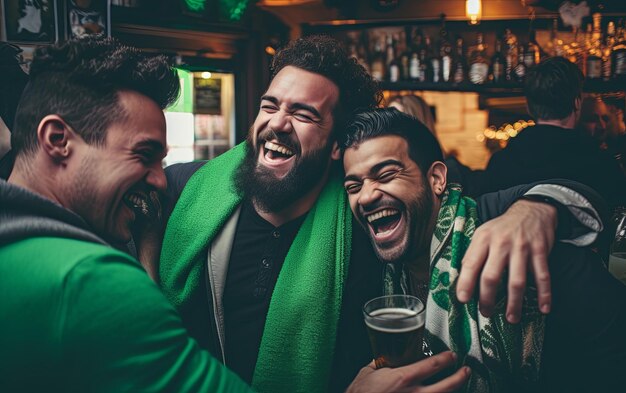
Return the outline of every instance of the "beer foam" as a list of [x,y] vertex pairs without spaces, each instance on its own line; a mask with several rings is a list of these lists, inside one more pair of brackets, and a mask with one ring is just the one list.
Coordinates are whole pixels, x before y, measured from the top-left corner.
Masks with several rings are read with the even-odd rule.
[[365,318],[366,325],[370,328],[377,331],[389,333],[401,333],[410,332],[423,327],[425,323],[425,313],[403,308],[382,308],[369,313]]

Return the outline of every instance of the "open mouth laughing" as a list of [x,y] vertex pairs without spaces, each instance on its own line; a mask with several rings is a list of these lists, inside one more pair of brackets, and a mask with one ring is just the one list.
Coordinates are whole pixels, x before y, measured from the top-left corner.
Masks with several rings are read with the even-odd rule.
[[147,194],[140,191],[129,191],[124,196],[123,200],[126,205],[133,210],[136,216],[141,216],[150,219],[160,219],[161,215],[161,208],[157,194],[154,190]]
[[399,226],[402,216],[399,210],[394,208],[385,208],[365,216],[368,226],[375,239],[381,240],[390,236]]

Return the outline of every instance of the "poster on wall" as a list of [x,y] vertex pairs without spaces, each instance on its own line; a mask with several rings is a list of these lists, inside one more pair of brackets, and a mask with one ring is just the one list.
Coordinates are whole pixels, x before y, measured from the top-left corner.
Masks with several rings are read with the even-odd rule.
[[216,115],[221,114],[221,80],[214,78],[194,78],[195,113],[204,114],[211,114]]
[[68,27],[67,37],[69,38],[86,36],[87,35],[110,36],[110,0],[64,0],[66,3],[67,17],[66,24]]
[[2,4],[3,26],[3,39],[10,42],[29,44],[43,44],[56,42],[58,38],[57,11],[57,4],[56,0],[1,0]]

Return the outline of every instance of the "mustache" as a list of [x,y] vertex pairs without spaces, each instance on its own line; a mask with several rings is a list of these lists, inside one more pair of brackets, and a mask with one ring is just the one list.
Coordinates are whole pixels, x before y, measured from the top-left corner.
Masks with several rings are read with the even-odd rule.
[[297,140],[291,134],[282,133],[278,133],[271,129],[266,129],[258,133],[257,142],[260,146],[266,141],[274,141],[286,147],[295,153],[300,153],[300,146]]

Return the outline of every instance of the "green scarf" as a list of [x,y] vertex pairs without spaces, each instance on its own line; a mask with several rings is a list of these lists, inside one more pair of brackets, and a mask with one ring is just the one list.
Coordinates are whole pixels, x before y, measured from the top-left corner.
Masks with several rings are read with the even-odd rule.
[[[462,195],[461,186],[453,184],[447,188],[443,198],[431,244],[430,279],[426,312],[426,339],[431,351],[435,353],[451,350],[458,354],[460,364],[472,367],[472,375],[465,387],[465,392],[487,392],[536,391],[539,375],[545,318],[537,308],[536,289],[528,287],[524,301],[521,323],[513,325],[505,320],[506,296],[504,287],[500,289],[494,315],[490,318],[483,317],[478,310],[477,299],[473,299],[467,304],[461,304],[456,297],[456,283],[461,267],[461,262],[476,228],[479,224],[475,201]],[[386,268],[385,293],[405,293],[408,286],[404,269],[395,269],[391,265]]]
[[[332,177],[321,193],[315,205],[308,213],[286,257],[271,299],[252,384],[258,392],[322,392],[327,390],[335,347],[336,332],[342,301],[342,292],[350,258],[351,242],[351,212],[339,177]],[[167,225],[160,262],[160,274],[163,291],[177,308],[196,313],[206,312],[204,308],[195,305],[197,297],[202,297],[201,282],[205,280],[208,246],[242,201],[242,196],[235,190],[234,176],[245,155],[245,145],[241,144],[228,152],[209,162],[195,173],[185,187]]]

